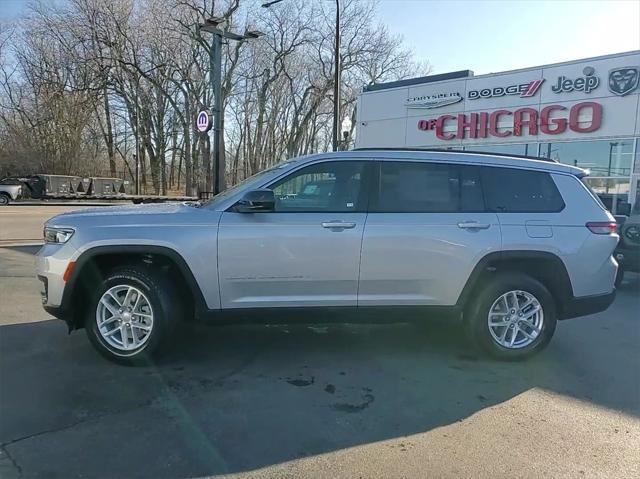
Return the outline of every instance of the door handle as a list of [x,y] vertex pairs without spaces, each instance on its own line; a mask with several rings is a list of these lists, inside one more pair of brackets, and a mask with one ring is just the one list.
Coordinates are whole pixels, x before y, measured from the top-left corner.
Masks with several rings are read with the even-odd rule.
[[350,229],[355,227],[357,223],[353,222],[334,221],[331,221],[327,222],[322,222],[321,225],[323,228],[336,229],[336,228],[343,229]]
[[458,223],[457,227],[464,229],[488,229],[490,226],[490,224],[483,223],[479,223],[474,221],[468,221],[466,222],[462,222]]

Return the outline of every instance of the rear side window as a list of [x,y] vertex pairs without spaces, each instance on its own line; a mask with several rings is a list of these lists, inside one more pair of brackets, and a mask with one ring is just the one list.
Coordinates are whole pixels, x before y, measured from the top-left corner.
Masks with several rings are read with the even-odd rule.
[[377,190],[371,212],[439,213],[467,211],[480,211],[484,208],[478,167],[449,164],[442,164],[422,162],[408,162],[384,161],[379,164],[379,172]]
[[482,180],[487,211],[500,212],[510,212],[514,213],[523,212],[559,212],[565,207],[564,202],[551,176],[546,172],[495,167],[482,167]]
[[584,185],[590,194],[593,198],[603,209],[607,209],[607,208],[600,198],[596,193],[591,186],[588,181],[588,177],[581,177],[581,181]]

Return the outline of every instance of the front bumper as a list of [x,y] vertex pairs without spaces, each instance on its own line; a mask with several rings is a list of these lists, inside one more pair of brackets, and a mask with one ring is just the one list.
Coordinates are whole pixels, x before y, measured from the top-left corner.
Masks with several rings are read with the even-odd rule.
[[609,293],[582,297],[574,297],[570,300],[566,302],[559,319],[568,319],[598,313],[604,311],[612,304],[615,299],[616,293],[615,289]]
[[74,261],[74,257],[75,250],[67,245],[45,244],[38,252],[35,260],[36,274],[41,283],[41,295],[43,307],[49,312],[47,308],[56,308],[61,306],[66,284],[64,277],[65,272],[70,262]]

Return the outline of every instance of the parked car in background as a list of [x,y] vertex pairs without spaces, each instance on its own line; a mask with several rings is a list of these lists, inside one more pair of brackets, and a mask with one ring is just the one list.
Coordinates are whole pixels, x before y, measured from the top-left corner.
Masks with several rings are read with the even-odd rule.
[[121,362],[135,362],[171,344],[174,330],[195,318],[221,322],[241,316],[280,321],[342,321],[346,319],[424,320],[431,315],[456,317],[470,338],[490,354],[503,359],[524,358],[545,348],[554,333],[558,320],[604,311],[614,299],[617,264],[612,255],[618,241],[615,219],[585,183],[585,170],[549,161],[465,152],[369,150],[317,154],[296,159],[262,172],[206,202],[105,208],[61,214],[48,221],[44,229],[45,246],[37,254],[37,274],[42,283],[43,308],[66,321],[71,329],[85,328],[91,343],[107,358]]
[[624,279],[625,272],[631,272],[640,273],[640,211],[633,212],[629,217],[621,216],[616,216],[619,225],[618,228],[620,240],[614,254],[616,259],[619,264],[618,271],[616,278],[616,286],[620,285]]
[[4,179],[0,180],[0,206],[4,206],[8,205],[11,201],[15,201],[22,196],[22,183],[16,180],[9,178]]

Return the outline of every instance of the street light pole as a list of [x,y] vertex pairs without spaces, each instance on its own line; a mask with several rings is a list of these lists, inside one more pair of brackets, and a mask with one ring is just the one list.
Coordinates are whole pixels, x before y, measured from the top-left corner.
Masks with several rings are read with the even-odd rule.
[[139,139],[140,135],[139,126],[139,85],[140,77],[138,74],[136,77],[135,106],[135,121],[136,125],[135,138],[136,160],[135,167],[135,194],[138,195],[140,194],[140,183],[139,179],[140,161],[140,156]]
[[333,124],[333,151],[337,151],[339,147],[340,133],[341,126],[340,115],[341,76],[340,39],[340,4],[339,0],[335,0],[336,5],[335,26],[335,49],[334,53],[335,57],[334,72],[334,101]]
[[610,146],[608,162],[607,175],[605,190],[605,193],[609,193],[609,177],[611,176],[612,162],[613,148],[618,146],[618,142],[610,142]]
[[213,182],[213,191],[214,195],[219,193],[225,189],[225,157],[223,149],[223,111],[221,74],[222,70],[222,44],[223,38],[231,40],[240,41],[257,38],[263,35],[260,31],[246,31],[244,35],[241,35],[217,28],[227,20],[223,18],[212,18],[207,20],[205,24],[200,24],[198,27],[200,31],[204,31],[213,34],[210,50],[210,82],[214,97],[213,104],[213,117],[214,123],[213,127],[214,135],[211,156],[214,177]]
[[214,97],[213,111],[214,121],[213,132],[214,130],[213,147],[211,153],[211,157],[214,173],[213,193],[216,195],[225,189],[225,182],[224,173],[226,169],[224,164],[225,160],[225,156],[221,150],[223,142],[222,135],[223,134],[222,121],[221,80],[221,60],[222,36],[214,33],[210,50],[210,66],[211,72],[210,76],[211,86]]

